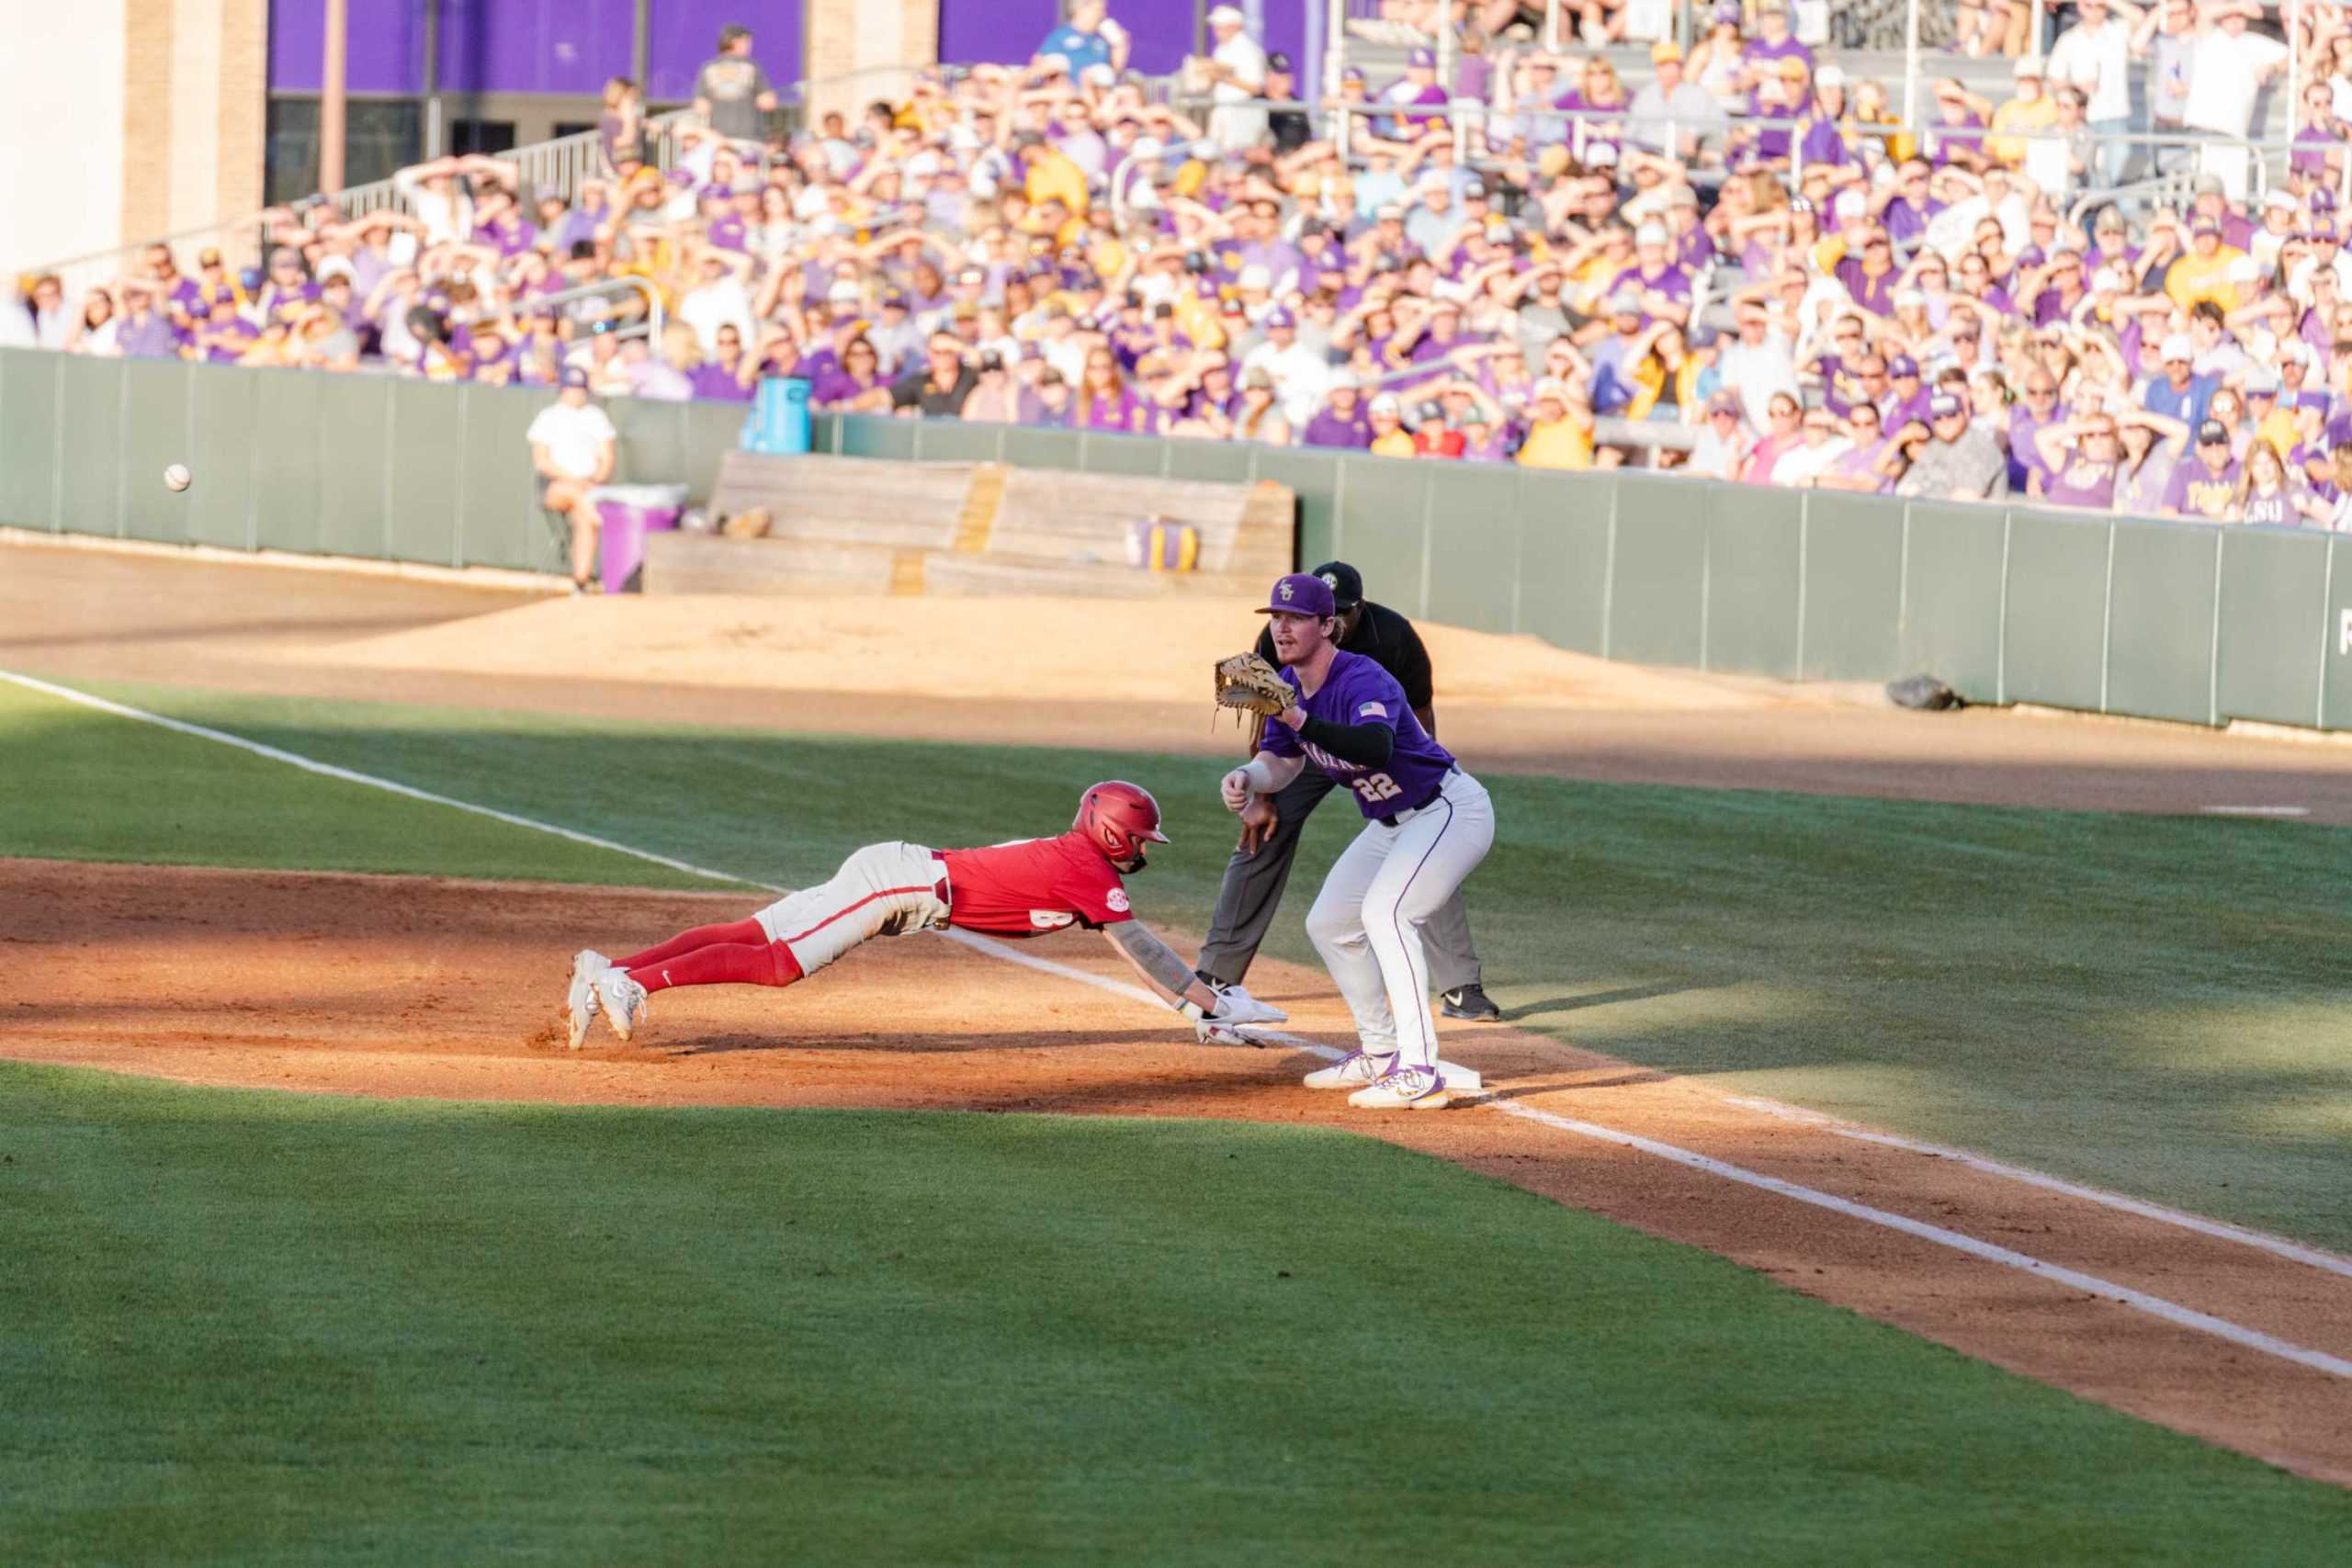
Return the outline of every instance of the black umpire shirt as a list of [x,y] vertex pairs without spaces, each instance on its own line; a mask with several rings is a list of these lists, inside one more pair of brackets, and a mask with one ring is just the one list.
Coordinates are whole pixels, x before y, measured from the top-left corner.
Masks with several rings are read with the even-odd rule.
[[[1410,621],[1401,614],[1372,601],[1364,601],[1353,632],[1339,645],[1340,651],[1367,656],[1389,672],[1402,687],[1408,705],[1417,710],[1430,708],[1433,704],[1432,671],[1428,653]],[[1262,629],[1255,649],[1259,656],[1280,668],[1269,624]]]

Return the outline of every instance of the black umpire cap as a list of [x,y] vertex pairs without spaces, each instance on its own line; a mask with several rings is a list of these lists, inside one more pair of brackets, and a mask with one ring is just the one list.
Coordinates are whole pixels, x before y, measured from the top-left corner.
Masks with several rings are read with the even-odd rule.
[[1356,608],[1364,598],[1361,575],[1356,569],[1345,562],[1333,560],[1315,568],[1313,575],[1322,580],[1332,590],[1336,612],[1344,614]]

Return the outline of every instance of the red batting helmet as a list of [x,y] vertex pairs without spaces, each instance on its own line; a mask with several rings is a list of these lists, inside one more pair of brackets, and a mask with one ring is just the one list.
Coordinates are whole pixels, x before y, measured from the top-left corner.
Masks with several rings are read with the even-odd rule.
[[1140,870],[1145,863],[1144,840],[1163,843],[1170,841],[1160,829],[1161,813],[1154,797],[1141,786],[1123,781],[1104,781],[1090,787],[1082,795],[1073,826],[1114,864],[1125,870]]

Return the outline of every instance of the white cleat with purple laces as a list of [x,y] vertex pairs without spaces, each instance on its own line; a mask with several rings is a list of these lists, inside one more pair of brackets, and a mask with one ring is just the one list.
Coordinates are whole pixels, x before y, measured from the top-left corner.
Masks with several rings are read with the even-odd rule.
[[1333,1064],[1307,1074],[1303,1080],[1306,1087],[1318,1089],[1358,1089],[1376,1083],[1390,1070],[1395,1061],[1394,1055],[1373,1055],[1360,1050]]
[[1350,1105],[1364,1109],[1441,1110],[1453,1103],[1444,1078],[1430,1068],[1398,1065],[1368,1087],[1358,1089],[1350,1096]]

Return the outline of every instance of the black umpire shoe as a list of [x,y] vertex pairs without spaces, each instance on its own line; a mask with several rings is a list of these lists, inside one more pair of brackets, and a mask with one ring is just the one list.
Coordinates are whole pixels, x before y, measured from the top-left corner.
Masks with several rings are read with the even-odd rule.
[[1480,984],[1472,984],[1442,994],[1442,1010],[1445,1017],[1488,1021],[1499,1021],[1502,1016],[1499,1008],[1487,996]]

